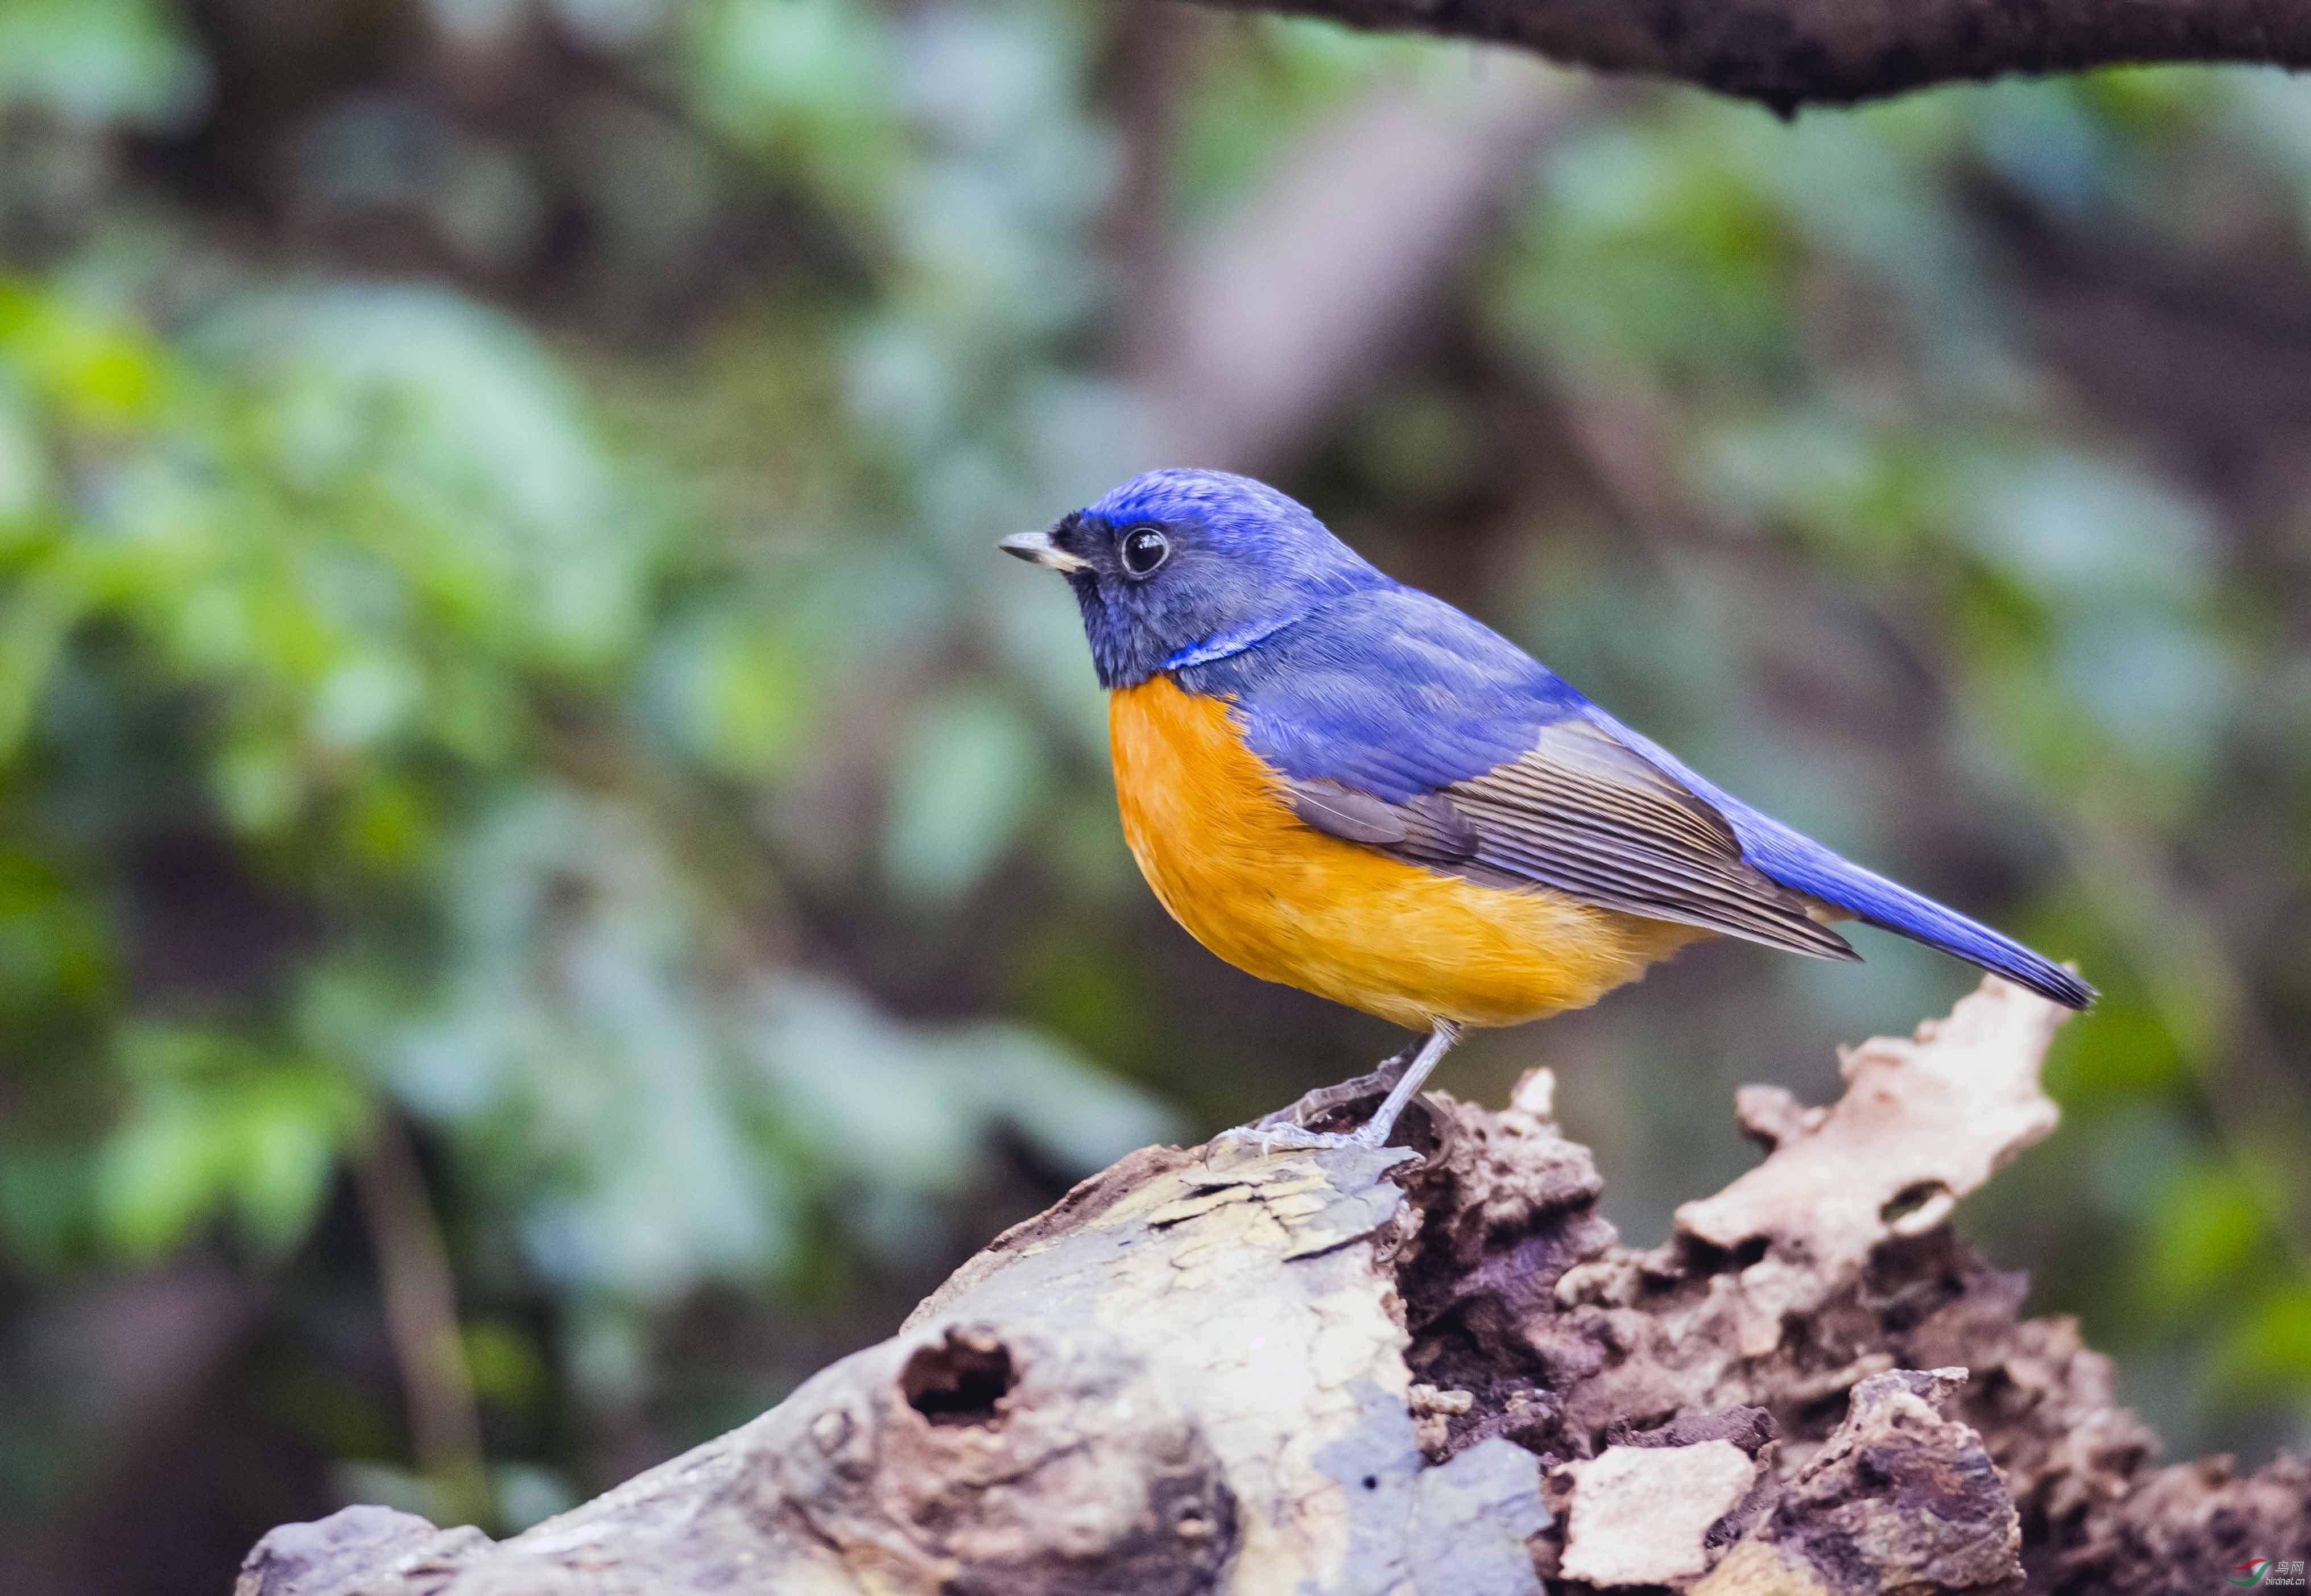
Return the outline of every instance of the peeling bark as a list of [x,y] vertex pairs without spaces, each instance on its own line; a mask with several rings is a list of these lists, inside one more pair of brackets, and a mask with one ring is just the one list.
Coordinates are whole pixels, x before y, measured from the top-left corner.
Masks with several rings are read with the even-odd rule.
[[2175,0],[2115,4],[2092,0],[1212,0],[1234,9],[1280,9],[1372,29],[1418,31],[1519,46],[1569,65],[1679,80],[1789,112],[1810,103],[1850,104],[1946,82],[2158,62],[2237,62],[2299,67],[2311,63],[2311,10],[2278,0]]
[[[1143,1149],[990,1245],[920,1306],[894,1339],[832,1365],[756,1421],[503,1544],[370,1508],[274,1531],[249,1557],[240,1596],[532,1596],[759,1590],[804,1596],[1487,1596],[1663,1588],[1720,1595],[2198,1590],[2248,1557],[2311,1557],[2311,1462],[2286,1458],[2245,1478],[2219,1460],[2150,1471],[2153,1437],[2110,1398],[2110,1370],[2064,1320],[2021,1320],[2022,1279],[1991,1269],[1950,1232],[1951,1205],[2054,1124],[2036,1069],[2062,1012],[1993,980],[1943,1021],[1847,1051],[1844,1096],[1822,1109],[1751,1087],[1737,1113],[1768,1156],[1722,1193],[1686,1205],[1663,1247],[1626,1250],[1594,1208],[1603,1186],[1591,1156],[1555,1124],[1547,1072],[1533,1071],[1497,1112],[1435,1095],[1404,1121],[1411,1147],[1256,1156],[1239,1147]],[[1309,1113],[1355,1112],[1373,1094],[1330,1093]]]

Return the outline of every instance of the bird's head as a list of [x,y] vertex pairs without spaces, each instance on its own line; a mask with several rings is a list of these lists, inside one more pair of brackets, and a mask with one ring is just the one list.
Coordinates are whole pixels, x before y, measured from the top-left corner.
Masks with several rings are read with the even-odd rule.
[[1006,553],[1061,571],[1077,594],[1101,684],[1112,689],[1135,685],[1160,671],[1224,657],[1298,619],[1329,599],[1390,580],[1339,540],[1303,505],[1260,481],[1223,472],[1174,468],[1142,473],[1042,532],[1022,533],[1000,541]]

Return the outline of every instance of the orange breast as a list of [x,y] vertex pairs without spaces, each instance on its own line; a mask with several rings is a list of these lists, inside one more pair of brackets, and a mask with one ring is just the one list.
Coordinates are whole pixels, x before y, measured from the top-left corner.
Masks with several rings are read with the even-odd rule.
[[1110,695],[1112,750],[1125,837],[1148,882],[1171,914],[1212,952],[1259,977],[1291,984],[1418,1030],[1441,1017],[1477,1025],[1510,1025],[1588,1003],[1705,932],[1590,906],[1550,891],[1485,888],[1312,830],[1293,814],[1276,772],[1245,748],[1225,701],[1183,693],[1165,676]]

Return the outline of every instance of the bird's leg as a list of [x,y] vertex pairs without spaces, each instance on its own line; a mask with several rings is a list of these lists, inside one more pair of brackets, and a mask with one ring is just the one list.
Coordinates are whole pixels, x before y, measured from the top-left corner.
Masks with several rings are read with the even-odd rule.
[[1430,1035],[1374,1114],[1348,1138],[1356,1145],[1376,1148],[1385,1143],[1398,1117],[1441,1060],[1459,1041],[1461,1032],[1458,1023],[1440,1019],[1435,1023]]
[[1250,1141],[1265,1153],[1281,1149],[1355,1147],[1377,1147],[1384,1145],[1399,1116],[1438,1062],[1459,1039],[1461,1028],[1453,1022],[1439,1020],[1425,1041],[1388,1059],[1370,1076],[1313,1094],[1315,1112],[1321,1112],[1334,1102],[1347,1101],[1376,1079],[1391,1079],[1387,1097],[1365,1124],[1350,1133],[1310,1130],[1289,1117],[1295,1111],[1286,1110],[1250,1125],[1220,1132],[1220,1139]]
[[1269,1129],[1280,1127],[1306,1129],[1334,1111],[1387,1095],[1412,1064],[1426,1038],[1416,1038],[1375,1066],[1372,1071],[1339,1083],[1310,1090],[1294,1103],[1261,1117],[1247,1129]]

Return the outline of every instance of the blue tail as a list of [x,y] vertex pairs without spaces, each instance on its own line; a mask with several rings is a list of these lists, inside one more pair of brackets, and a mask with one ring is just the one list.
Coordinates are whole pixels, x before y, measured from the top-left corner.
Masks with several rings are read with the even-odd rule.
[[1773,880],[1849,911],[1863,922],[1901,935],[1972,963],[2072,1009],[2087,1009],[2099,995],[2092,986],[2026,946],[1932,900],[1839,857],[1827,847],[1757,811],[1697,775],[1653,743],[1605,718],[1616,734],[1668,768],[1722,814],[1740,843],[1744,857]]
[[1860,920],[1916,940],[1974,964],[2074,1010],[2089,1007],[2098,995],[2089,984],[2028,947],[1934,901],[1841,858],[1810,839],[1751,812],[1727,815],[1749,861],[1777,882],[1853,912]]

